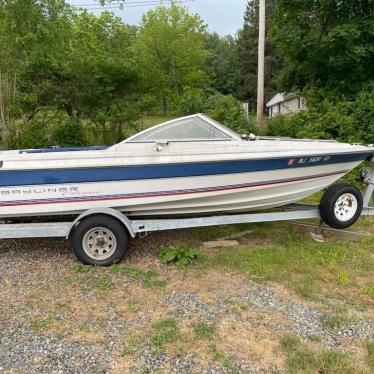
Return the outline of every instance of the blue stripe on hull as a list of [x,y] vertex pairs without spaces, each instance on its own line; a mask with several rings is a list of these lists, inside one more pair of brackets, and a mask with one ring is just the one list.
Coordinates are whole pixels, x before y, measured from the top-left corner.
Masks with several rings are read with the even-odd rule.
[[64,168],[58,169],[23,170],[11,171],[4,170],[0,171],[0,187],[28,185],[51,184],[82,183],[89,182],[112,181],[138,180],[198,176],[226,174],[287,169],[349,162],[362,161],[366,159],[373,152],[356,152],[358,153],[331,155],[320,155],[312,156],[249,160],[243,160],[189,163],[128,166],[75,168],[68,169]]

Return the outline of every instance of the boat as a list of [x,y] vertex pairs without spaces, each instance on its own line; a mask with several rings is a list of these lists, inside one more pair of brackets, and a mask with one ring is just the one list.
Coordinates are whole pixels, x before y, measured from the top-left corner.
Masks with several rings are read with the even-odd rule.
[[57,147],[39,149],[0,151],[0,217],[75,215],[87,210],[97,208],[114,208],[129,216],[171,216],[242,212],[279,207],[298,201],[319,191],[332,184],[373,154],[373,149],[365,146],[339,143],[335,141],[243,136],[202,114],[196,114],[175,119],[147,129],[113,146],[103,147],[61,148]]

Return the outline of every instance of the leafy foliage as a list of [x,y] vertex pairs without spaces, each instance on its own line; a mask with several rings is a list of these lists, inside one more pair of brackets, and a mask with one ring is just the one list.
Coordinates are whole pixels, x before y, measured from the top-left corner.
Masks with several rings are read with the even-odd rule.
[[170,7],[158,7],[146,13],[143,17],[137,37],[137,42],[135,48],[137,61],[146,89],[151,91],[160,100],[164,113],[169,109],[168,104],[171,96],[180,96],[184,87],[200,85],[207,81],[207,76],[204,70],[205,64],[208,54],[204,44],[205,25],[198,15],[190,15],[187,9],[172,3]]
[[155,270],[151,269],[145,270],[139,267],[129,266],[124,266],[115,264],[110,267],[111,273],[118,274],[123,274],[129,276],[135,280],[139,281],[146,287],[163,287],[165,284],[165,282],[159,279],[158,274]]
[[185,246],[181,246],[179,247],[168,247],[163,249],[159,252],[158,257],[161,262],[165,264],[175,263],[178,266],[182,267],[190,265],[194,263],[202,254],[201,250],[193,249],[189,248]]
[[322,102],[308,102],[309,110],[289,116],[285,116],[279,115],[272,119],[268,120],[268,134],[272,135],[313,138],[330,139],[335,139],[350,142],[357,142],[372,143],[374,140],[374,84],[368,89],[364,89],[359,92],[354,100],[342,100],[338,103],[326,99]]
[[156,348],[163,348],[165,344],[174,342],[181,338],[182,336],[177,324],[176,320],[172,318],[167,318],[151,325],[154,333],[151,340],[153,344]]
[[[237,89],[237,97],[249,101],[251,109],[254,109],[256,104],[257,90],[258,45],[258,30],[259,16],[258,12],[259,0],[248,0],[244,17],[244,24],[242,29],[238,31],[237,44],[236,73]],[[275,92],[276,80],[276,76],[280,66],[281,62],[277,55],[273,45],[268,36],[266,36],[265,53],[265,98],[270,99]],[[275,0],[266,0],[266,27],[269,28],[272,23],[276,2]]]
[[181,115],[187,115],[204,112],[207,108],[207,99],[204,90],[197,88],[186,88],[180,98],[179,103],[179,110],[178,110]]
[[201,321],[200,322],[196,322],[192,324],[193,330],[197,338],[207,340],[211,339],[213,335],[216,331],[217,330],[216,325],[212,324],[208,324],[207,322]]
[[238,47],[235,39],[230,35],[221,38],[217,33],[207,33],[205,43],[209,53],[207,62],[209,78],[210,78],[212,88],[225,95],[232,94],[230,95],[235,95],[237,91],[237,68],[236,70],[237,61]]
[[60,125],[55,127],[52,132],[52,140],[55,145],[64,146],[68,147],[71,146],[82,146],[86,145],[86,141],[84,131],[81,122],[77,120],[74,119],[70,120],[63,121]]
[[277,4],[276,17],[272,24],[271,39],[283,60],[283,67],[280,77],[280,88],[287,91],[296,90],[300,91],[311,90],[317,91],[320,97],[339,99],[343,97],[354,98],[363,85],[374,79],[374,51],[373,47],[374,27],[374,2],[365,0],[347,0],[343,1],[329,0],[325,1],[313,0],[279,0]]
[[245,117],[243,109],[240,102],[231,95],[226,96],[219,94],[215,95],[212,95],[208,100],[209,109],[208,113],[216,120],[231,128],[239,133],[245,133],[254,132],[255,128],[253,124],[249,123]]

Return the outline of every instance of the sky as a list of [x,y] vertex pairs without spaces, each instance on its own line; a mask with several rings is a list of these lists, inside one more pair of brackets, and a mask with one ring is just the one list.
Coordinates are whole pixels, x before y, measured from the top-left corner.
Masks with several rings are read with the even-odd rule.
[[[208,26],[208,30],[216,32],[222,36],[229,35],[235,35],[238,29],[242,28],[244,12],[247,0],[181,0],[182,5],[188,7],[192,13],[198,13]],[[113,13],[122,18],[125,23],[138,25],[141,19],[142,14],[148,10],[153,8],[157,5],[144,5],[144,3],[155,3],[163,1],[161,0],[127,0],[128,6],[121,10],[117,8],[112,9]],[[70,0],[70,3],[76,6],[84,6],[95,14],[100,14],[101,8],[96,0]],[[166,2],[171,0],[165,0]]]

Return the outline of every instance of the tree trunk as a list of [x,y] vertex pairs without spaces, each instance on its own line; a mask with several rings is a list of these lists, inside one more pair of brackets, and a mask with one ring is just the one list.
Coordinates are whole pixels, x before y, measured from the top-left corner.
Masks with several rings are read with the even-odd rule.
[[73,108],[71,104],[65,103],[64,106],[65,110],[71,120],[72,119],[74,118],[74,113]]
[[[11,82],[10,71],[0,71],[0,120],[1,142],[1,149],[4,149],[5,142],[9,135],[10,131],[11,116],[10,113],[10,107],[15,100],[16,86],[16,74]],[[13,89],[10,88],[13,83]]]
[[168,111],[168,102],[167,98],[165,94],[163,94],[162,101],[162,106],[163,114],[165,115]]

